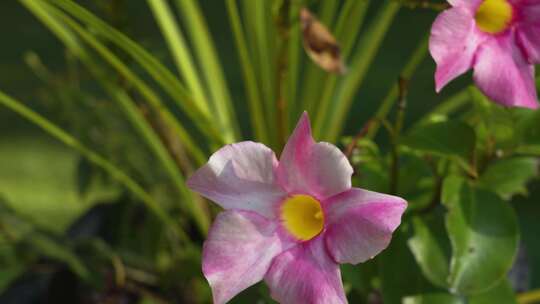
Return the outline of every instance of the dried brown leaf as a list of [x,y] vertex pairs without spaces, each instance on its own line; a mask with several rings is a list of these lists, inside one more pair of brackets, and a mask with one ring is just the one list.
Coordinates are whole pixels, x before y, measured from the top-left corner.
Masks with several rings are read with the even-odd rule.
[[347,71],[342,59],[339,45],[334,36],[330,32],[325,25],[320,22],[308,9],[302,8],[300,15],[300,19],[302,27],[303,37],[303,44],[306,51],[310,58],[319,66],[326,71],[338,74],[343,74]]

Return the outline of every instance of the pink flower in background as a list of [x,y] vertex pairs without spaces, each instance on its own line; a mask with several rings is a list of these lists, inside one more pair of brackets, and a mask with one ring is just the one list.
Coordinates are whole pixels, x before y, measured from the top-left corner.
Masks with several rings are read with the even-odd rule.
[[336,146],[322,142],[316,143],[312,137],[308,115],[304,114],[286,145],[279,161],[271,150],[262,144],[251,142],[243,142],[226,146],[212,155],[208,163],[194,174],[187,183],[190,188],[218,204],[225,209],[215,220],[203,248],[202,266],[204,274],[211,286],[215,303],[225,303],[243,290],[264,279],[271,291],[272,298],[280,302],[297,304],[306,303],[347,303],[340,274],[339,263],[361,263],[381,252],[390,242],[392,233],[399,225],[407,203],[401,198],[351,187],[351,177],[353,170],[344,154]]
[[435,76],[436,88],[438,92],[450,81],[472,68],[474,80],[483,93],[494,101],[506,106],[514,106],[532,108],[538,107],[534,75],[534,64],[540,63],[540,0],[447,0],[453,6],[439,15],[433,24],[430,42],[430,51],[437,64],[437,70]]

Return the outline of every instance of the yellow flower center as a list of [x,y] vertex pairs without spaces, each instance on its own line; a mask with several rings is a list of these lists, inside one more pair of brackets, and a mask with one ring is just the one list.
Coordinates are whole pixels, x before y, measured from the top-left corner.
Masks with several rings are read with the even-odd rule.
[[477,10],[475,17],[476,23],[479,29],[487,33],[494,34],[499,33],[503,31],[507,28],[511,21],[513,16],[513,9],[511,4],[506,0],[484,0]]
[[281,219],[286,229],[296,238],[304,241],[311,239],[320,233],[324,226],[324,214],[319,201],[308,195],[295,195],[285,200],[281,208]]

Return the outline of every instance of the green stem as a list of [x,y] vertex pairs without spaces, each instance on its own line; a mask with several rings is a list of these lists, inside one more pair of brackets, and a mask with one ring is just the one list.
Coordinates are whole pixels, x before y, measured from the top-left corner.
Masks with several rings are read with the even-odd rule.
[[[202,101],[195,100],[176,76],[153,56],[141,46],[122,33],[98,18],[84,8],[69,0],[48,0],[84,23],[89,27],[96,31],[109,42],[125,52],[147,72],[164,90],[171,98],[191,119],[198,128],[213,141],[217,144],[223,144],[222,136],[218,130],[213,124],[212,115],[207,105]],[[201,154],[197,156],[197,162],[200,166],[206,161],[205,156]]]
[[121,170],[104,158],[88,148],[76,139],[42,116],[32,110],[19,101],[14,99],[0,91],[0,104],[20,115],[43,130],[69,147],[77,151],[91,162],[105,171],[124,186],[144,203],[155,215],[172,229],[174,229],[176,234],[185,241],[190,240],[183,231],[176,228],[178,227],[163,208],[138,184]]
[[400,164],[399,159],[399,138],[403,125],[405,116],[405,112],[407,104],[408,85],[408,81],[404,78],[400,78],[399,83],[399,96],[398,109],[391,139],[392,143],[392,159],[390,177],[390,194],[397,194],[398,190],[399,180],[399,168]]
[[180,74],[186,80],[187,84],[196,100],[208,106],[208,101],[197,69],[187,46],[185,39],[176,22],[172,13],[165,0],[146,0],[151,9],[166,41]]
[[256,138],[261,141],[267,143],[270,141],[269,136],[266,130],[265,116],[263,114],[261,93],[256,81],[256,77],[251,58],[250,58],[244,33],[241,23],[236,0],[227,0],[226,3],[231,26],[234,36],[242,69],[245,86],[247,100],[251,115],[251,123],[253,124]]
[[536,290],[529,291],[522,293],[517,296],[517,300],[519,304],[530,304],[539,303],[540,301],[540,289],[536,289]]
[[[398,98],[399,90],[399,84],[394,85],[380,104],[380,106],[375,115],[374,123],[367,134],[367,138],[371,139],[375,137],[380,127],[380,121],[386,118],[391,109]],[[420,63],[425,59],[428,50],[428,46],[429,36],[426,35],[420,42],[408,61],[401,73],[402,78],[410,80]]]
[[[192,0],[176,0],[179,12],[183,17],[187,26],[189,35],[194,44],[195,50],[202,73],[204,75],[217,115],[224,124],[224,127],[229,128],[225,132],[225,137],[230,143],[238,139],[239,129],[227,84],[216,50],[207,25],[196,1]],[[229,134],[229,130],[235,133]]]
[[[355,40],[362,27],[362,24],[369,5],[369,1],[348,0],[344,5],[338,18],[335,31],[337,40],[338,40],[342,50],[341,53],[343,60],[347,60],[355,44]],[[341,76],[331,75],[327,75],[326,80],[322,85],[320,103],[319,107],[313,107],[312,110],[315,116],[314,123],[315,126],[322,124],[332,103],[332,99],[335,95],[335,89],[339,80],[344,78]]]
[[277,114],[278,142],[280,148],[284,146],[287,140],[288,134],[288,111],[289,107],[288,102],[287,86],[288,63],[288,58],[290,43],[290,36],[291,26],[290,21],[291,1],[287,0],[284,0],[280,8],[276,18],[276,22],[279,33],[280,45],[277,60],[276,83],[276,91],[277,93],[276,104],[278,112]]
[[[113,99],[120,104],[131,123],[135,126],[162,164],[169,175],[173,183],[178,190],[181,197],[186,198],[188,202],[188,209],[192,214],[200,230],[204,235],[208,230],[209,220],[202,209],[202,206],[198,205],[195,200],[191,199],[191,192],[187,189],[182,175],[171,156],[163,145],[159,138],[147,123],[133,103],[126,94],[120,91],[113,85],[106,81],[106,73],[99,69],[99,66],[94,63],[85,49],[77,45],[73,51],[95,77],[103,86]],[[37,0],[33,0],[31,4],[39,6],[30,8],[34,11],[38,11],[48,20],[61,20],[81,36],[84,40],[90,44],[99,52],[113,63],[119,65],[123,71],[134,78],[134,81],[146,89],[141,92],[149,94],[149,100],[161,105],[159,99],[137,78],[129,73],[130,71],[121,62],[118,58],[104,47],[94,38],[81,28],[77,23],[57,9]],[[175,121],[177,120],[172,117],[163,117]],[[162,110],[158,113],[168,113]],[[25,3],[30,0],[21,0]]]
[[464,105],[471,100],[471,94],[470,90],[478,90],[474,86],[470,86],[466,88],[453,95],[441,103],[432,110],[422,118],[416,122],[412,128],[419,126],[428,122],[434,116],[441,115],[445,115],[454,111],[460,108]]
[[[331,142],[336,140],[344,125],[347,114],[351,106],[356,93],[362,83],[370,65],[374,58],[397,12],[399,11],[400,5],[392,0],[386,0],[382,5],[366,33],[362,38],[360,45],[352,61],[350,71],[338,88],[334,99],[329,99],[325,104],[321,104],[321,109],[325,109],[324,118],[316,126],[315,134],[320,134],[319,138]],[[332,111],[329,111],[330,107],[330,101],[332,104]]]
[[[299,112],[307,111],[312,117],[316,117],[319,110],[317,106],[320,102],[323,91],[323,84],[327,81],[329,77],[328,73],[315,64],[312,60],[307,60],[308,63],[306,67],[304,85],[302,89],[302,107]],[[332,29],[333,20],[336,14],[338,7],[338,1],[322,1],[316,16],[321,23],[329,29]],[[316,120],[314,120],[314,124],[316,125]]]

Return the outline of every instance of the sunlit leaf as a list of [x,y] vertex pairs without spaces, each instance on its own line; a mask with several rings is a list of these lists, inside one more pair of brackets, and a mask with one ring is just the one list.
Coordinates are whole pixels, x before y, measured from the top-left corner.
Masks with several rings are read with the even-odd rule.
[[527,194],[527,183],[538,175],[538,162],[536,158],[524,157],[518,157],[516,158],[512,158],[500,160],[489,166],[479,179],[479,184],[486,189],[490,189],[495,192],[503,198],[507,199],[516,194]]
[[473,188],[465,181],[458,177],[449,177],[444,181],[442,201],[448,209],[448,213],[446,217],[446,226],[451,242],[453,252],[448,280],[451,290],[463,294],[477,294],[495,286],[510,269],[516,254],[519,236],[515,212],[508,203],[502,200],[495,194],[486,190]]
[[425,219],[419,216],[412,218],[412,224],[414,229],[413,236],[408,241],[408,245],[422,271],[426,278],[436,285],[445,288],[449,286],[447,280],[449,273],[449,254],[450,248],[448,238],[445,234],[442,216],[436,215],[431,215]]
[[465,300],[453,295],[445,293],[428,293],[426,294],[417,295],[408,297],[403,300],[403,304],[460,304],[465,304],[466,302]]
[[503,279],[499,284],[490,289],[483,293],[469,297],[468,300],[468,304],[517,304],[515,294],[510,284],[507,279]]

